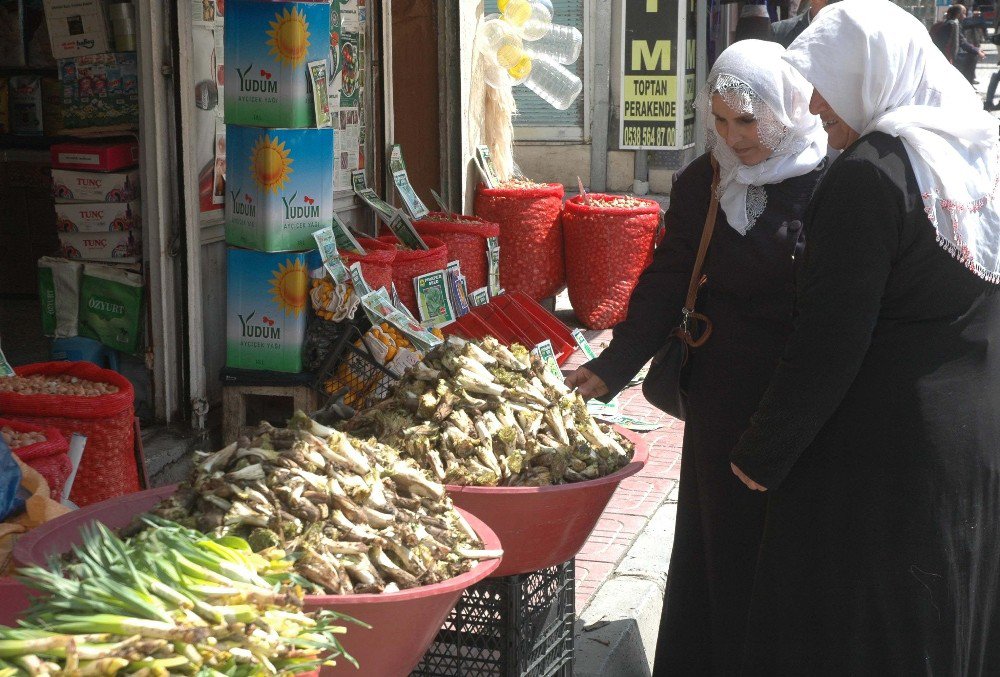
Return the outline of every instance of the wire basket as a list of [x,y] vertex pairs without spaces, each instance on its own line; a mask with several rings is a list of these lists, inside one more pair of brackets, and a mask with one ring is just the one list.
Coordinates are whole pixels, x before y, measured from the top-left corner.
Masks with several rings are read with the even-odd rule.
[[314,389],[328,397],[328,403],[342,397],[344,404],[356,410],[368,408],[387,398],[399,376],[379,363],[363,340],[363,325],[344,323],[341,332],[328,356],[317,372]]
[[479,677],[572,677],[573,668],[575,607],[574,590],[574,563],[573,559],[548,569],[512,576],[486,579],[466,590],[411,677],[461,677],[471,675]]

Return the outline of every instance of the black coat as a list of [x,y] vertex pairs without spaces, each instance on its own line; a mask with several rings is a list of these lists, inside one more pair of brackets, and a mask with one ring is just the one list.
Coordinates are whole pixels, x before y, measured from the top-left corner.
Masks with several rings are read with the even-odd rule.
[[[684,436],[677,522],[654,675],[732,675],[737,669],[766,499],[749,493],[730,472],[728,456],[755,409],[792,329],[794,256],[803,245],[799,223],[821,171],[766,187],[767,207],[753,228],[743,237],[731,228],[721,209],[704,269],[708,280],[699,297],[698,309],[713,321],[714,331],[707,343],[692,355],[689,374],[690,404]],[[613,341],[597,359],[585,365],[604,380],[613,393],[621,389],[665,341],[670,329],[678,324],[708,207],[712,172],[707,154],[697,159],[679,175],[672,191],[665,238],[631,296],[627,319],[615,328]]]
[[783,47],[788,48],[791,43],[810,25],[810,13],[808,9],[797,16],[772,23],[771,27],[772,31],[773,41],[780,43]]
[[734,463],[771,490],[753,595],[743,675],[775,676],[973,676],[1000,675],[1000,291],[972,274],[936,243],[906,151],[900,140],[877,132],[861,139],[838,158],[820,185],[804,222],[809,236],[799,287],[796,328],[752,424],[733,454]]

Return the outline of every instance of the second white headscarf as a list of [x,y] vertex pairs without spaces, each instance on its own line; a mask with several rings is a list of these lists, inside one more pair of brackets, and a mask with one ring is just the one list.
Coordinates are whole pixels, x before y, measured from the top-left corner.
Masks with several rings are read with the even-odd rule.
[[887,0],[846,0],[824,9],[789,48],[784,58],[804,75],[845,123],[862,136],[877,131],[901,138],[917,180],[928,217],[937,230],[937,242],[981,278],[1000,283],[1000,215],[997,208],[997,190],[1000,179],[1000,139],[997,119],[982,110],[982,103],[975,91],[934,45],[926,29],[916,18]]
[[[810,114],[808,109],[812,88],[804,78],[782,58],[785,51],[778,43],[756,40],[743,40],[732,45],[720,54],[711,71],[698,103],[706,124],[707,144],[720,166],[719,202],[731,227],[741,234],[748,232],[766,207],[766,194],[763,187],[814,171],[827,155],[827,140],[818,117]],[[718,93],[735,111],[753,114],[758,119],[758,134],[762,143],[773,151],[767,160],[752,166],[744,165],[716,133],[711,109],[712,97]]]

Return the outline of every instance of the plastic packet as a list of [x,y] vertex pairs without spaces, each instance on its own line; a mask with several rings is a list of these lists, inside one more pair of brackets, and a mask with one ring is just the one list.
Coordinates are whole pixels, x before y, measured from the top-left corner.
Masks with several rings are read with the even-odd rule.
[[449,275],[447,270],[438,270],[417,276],[413,280],[421,322],[426,326],[444,326],[456,320],[456,314],[449,291]]

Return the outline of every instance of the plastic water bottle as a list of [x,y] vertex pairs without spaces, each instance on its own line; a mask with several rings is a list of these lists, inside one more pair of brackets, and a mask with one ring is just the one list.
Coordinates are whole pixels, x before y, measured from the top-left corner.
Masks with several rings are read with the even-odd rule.
[[545,6],[536,0],[509,0],[502,11],[505,20],[512,26],[519,30],[523,39],[531,41],[538,39],[547,33],[552,22],[552,14]]
[[565,110],[569,108],[582,91],[583,85],[580,78],[547,56],[539,55],[533,59],[530,74],[524,84],[532,91],[555,108],[559,110]]
[[521,38],[517,36],[505,21],[498,19],[485,21],[481,29],[481,36],[485,44],[487,53],[494,62],[501,68],[506,70],[514,66],[524,57],[523,44]]
[[577,28],[555,24],[550,24],[549,30],[539,39],[525,45],[526,50],[532,57],[543,55],[560,64],[567,65],[575,63],[578,59],[582,48],[583,36]]

